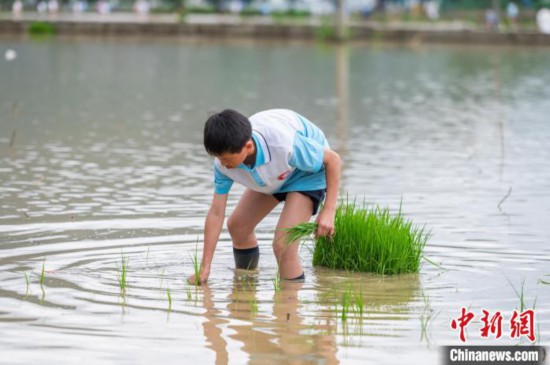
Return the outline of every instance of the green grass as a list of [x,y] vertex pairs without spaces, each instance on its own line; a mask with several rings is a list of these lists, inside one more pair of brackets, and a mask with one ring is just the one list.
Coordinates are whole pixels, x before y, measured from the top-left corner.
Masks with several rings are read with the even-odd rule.
[[28,29],[29,34],[33,35],[44,36],[50,36],[55,34],[56,33],[56,29],[54,24],[53,23],[43,22],[34,22],[32,23],[31,23]]
[[[383,274],[415,273],[419,271],[424,247],[429,237],[423,228],[417,228],[409,221],[405,219],[400,208],[397,214],[392,215],[388,208],[382,209],[377,206],[358,205],[354,203],[342,202],[337,209],[335,217],[335,235],[331,238],[324,237],[316,238],[313,250],[313,265],[345,270]],[[298,239],[314,236],[318,224],[309,221],[287,230],[287,242],[293,242]]]
[[128,285],[127,278],[129,266],[129,258],[125,257],[122,253],[121,255],[121,266],[117,265],[117,280],[119,284],[121,291],[125,291],[127,289]]
[[332,20],[332,19],[327,18],[323,18],[321,23],[322,24],[315,28],[315,36],[318,42],[325,42],[335,38],[336,34]]

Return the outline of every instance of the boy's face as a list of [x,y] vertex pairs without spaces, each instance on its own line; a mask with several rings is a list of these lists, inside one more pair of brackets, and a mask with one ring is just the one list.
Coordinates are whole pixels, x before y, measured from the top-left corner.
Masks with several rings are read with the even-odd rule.
[[244,162],[247,157],[254,152],[254,144],[252,141],[248,141],[245,145],[240,152],[234,153],[223,153],[217,156],[216,156],[219,160],[223,166],[229,169],[235,168]]

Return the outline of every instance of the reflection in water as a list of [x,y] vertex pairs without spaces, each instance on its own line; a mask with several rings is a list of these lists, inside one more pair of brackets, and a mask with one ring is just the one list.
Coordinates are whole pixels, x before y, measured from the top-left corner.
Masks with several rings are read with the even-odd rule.
[[228,296],[227,309],[230,320],[219,318],[223,315],[224,309],[217,309],[212,298],[212,291],[208,286],[204,286],[204,301],[206,322],[203,324],[204,334],[208,341],[208,345],[216,354],[216,364],[226,364],[229,359],[228,342],[224,337],[223,328],[229,329],[227,336],[241,344],[239,348],[246,353],[250,364],[279,364],[283,362],[291,364],[318,363],[334,364],[338,362],[336,358],[336,341],[333,334],[335,330],[331,320],[327,319],[319,324],[306,324],[300,312],[303,306],[299,298],[299,294],[303,287],[304,283],[283,281],[279,291],[271,290],[273,294],[272,302],[263,298],[258,304],[258,277],[237,271],[234,278],[231,292]]
[[[407,329],[381,330],[380,323],[388,320],[407,322],[411,320],[412,303],[424,301],[423,316],[430,315],[425,296],[420,293],[420,282],[418,274],[410,274],[384,277],[370,274],[327,275],[328,269],[315,268],[313,275],[316,287],[312,300],[300,299],[305,283],[283,281],[281,291],[276,291],[271,287],[263,287],[256,274],[236,272],[227,300],[215,300],[211,287],[204,286],[205,321],[202,326],[208,345],[216,354],[216,364],[225,364],[239,354],[229,349],[234,347],[234,340],[238,343],[237,347],[243,351],[250,364],[307,363],[338,363],[338,346],[359,347],[365,344],[365,338],[380,337],[407,337]],[[423,318],[417,326],[423,340],[430,335],[426,332],[429,319]],[[267,299],[263,291],[272,293],[272,300]],[[222,288],[221,296],[225,295],[226,288]]]
[[[372,320],[378,315],[388,315],[397,320],[408,320],[410,313],[410,304],[422,297],[419,274],[408,274],[385,276],[367,273],[343,273],[339,275],[333,270],[315,267],[314,271],[316,276],[316,286],[318,287],[317,300],[322,307],[326,302],[325,311],[333,311],[336,303],[341,310],[344,292],[351,291],[353,302],[355,296],[362,294],[362,301],[366,320]],[[333,275],[327,275],[331,270]]]

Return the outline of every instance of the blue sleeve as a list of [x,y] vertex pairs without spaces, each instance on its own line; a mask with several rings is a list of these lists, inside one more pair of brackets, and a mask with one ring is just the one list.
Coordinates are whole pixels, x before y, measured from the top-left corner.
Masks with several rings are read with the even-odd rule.
[[324,146],[312,139],[305,137],[298,133],[296,133],[294,143],[292,156],[289,161],[290,165],[300,170],[310,172],[317,172],[321,170],[323,165],[324,150]]
[[233,183],[233,180],[228,177],[221,172],[215,165],[214,167],[214,177],[215,193],[225,195],[223,194],[228,194],[230,190]]

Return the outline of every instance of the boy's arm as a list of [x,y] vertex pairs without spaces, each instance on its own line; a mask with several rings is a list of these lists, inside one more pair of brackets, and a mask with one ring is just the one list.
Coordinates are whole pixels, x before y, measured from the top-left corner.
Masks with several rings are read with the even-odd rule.
[[335,152],[328,148],[325,148],[323,158],[323,163],[325,166],[327,189],[325,202],[323,208],[316,221],[318,222],[317,236],[332,236],[334,233],[334,222],[338,196],[340,181],[340,175],[341,163],[339,155]]
[[[224,223],[226,206],[228,194],[217,194],[215,193],[213,197],[211,206],[208,213],[205,221],[204,234],[204,240],[203,255],[201,265],[199,283],[200,284],[206,283],[210,274],[210,269],[215,249]],[[195,277],[193,274],[188,280],[190,284],[196,284]]]

